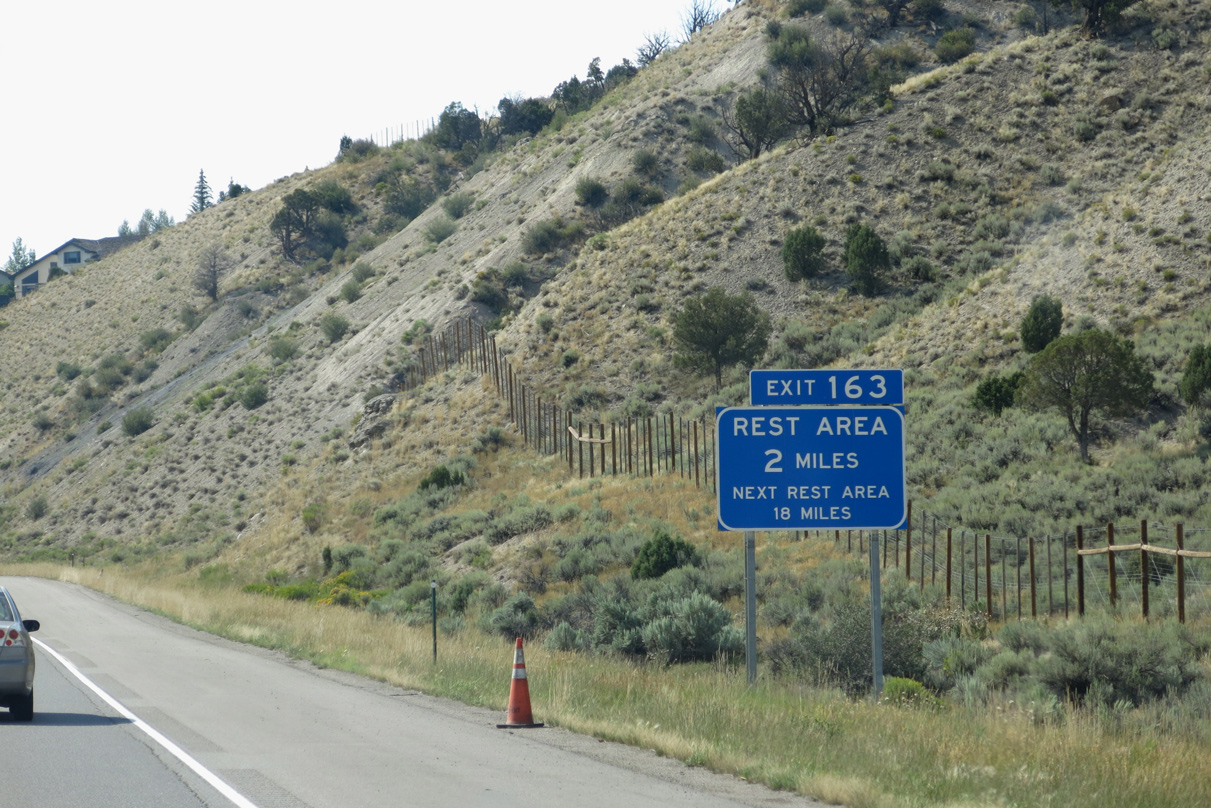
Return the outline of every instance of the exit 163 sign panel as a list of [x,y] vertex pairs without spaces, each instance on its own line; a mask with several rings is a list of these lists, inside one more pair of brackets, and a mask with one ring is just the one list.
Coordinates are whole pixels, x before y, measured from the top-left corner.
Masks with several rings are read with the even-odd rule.
[[904,415],[895,407],[759,407],[722,408],[716,413],[717,445],[718,514],[720,530],[901,529],[907,518]]

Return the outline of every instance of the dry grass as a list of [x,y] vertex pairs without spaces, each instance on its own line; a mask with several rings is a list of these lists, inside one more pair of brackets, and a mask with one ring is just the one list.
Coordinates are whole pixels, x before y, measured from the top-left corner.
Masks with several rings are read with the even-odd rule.
[[[1080,711],[1061,721],[1034,715],[1034,705],[997,704],[987,708],[912,709],[850,701],[834,693],[802,687],[792,682],[763,678],[753,687],[745,686],[740,668],[709,664],[663,668],[605,658],[550,652],[533,643],[527,651],[532,697],[538,719],[589,734],[649,748],[691,763],[852,806],[1066,805],[1073,808],[1186,807],[1211,802],[1211,769],[1204,749],[1179,738],[1112,730]],[[313,606],[135,574],[34,566],[7,566],[4,573],[40,575],[83,584],[205,630],[426,692],[503,710],[507,695],[508,643],[470,631],[440,638],[438,665],[432,665],[430,632],[345,609]]]

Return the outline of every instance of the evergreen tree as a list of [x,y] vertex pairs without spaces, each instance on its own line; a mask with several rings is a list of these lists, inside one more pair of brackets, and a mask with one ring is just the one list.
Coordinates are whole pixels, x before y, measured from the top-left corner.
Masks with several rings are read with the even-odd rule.
[[1205,401],[1207,392],[1211,390],[1211,344],[1195,345],[1190,354],[1184,372],[1179,384],[1179,392],[1182,398],[1187,404],[1194,405]]
[[1022,321],[1020,330],[1023,347],[1028,353],[1038,353],[1060,336],[1063,320],[1062,303],[1056,298],[1045,296],[1037,296],[1033,300],[1029,309]]
[[1064,415],[1073,436],[1077,439],[1082,460],[1088,460],[1092,430],[1091,415],[1099,411],[1110,417],[1127,417],[1146,407],[1152,396],[1154,380],[1143,359],[1136,355],[1131,342],[1099,329],[1091,329],[1056,339],[1031,360],[1017,393],[1018,402],[1033,409],[1058,409]]
[[748,293],[731,297],[722,288],[714,287],[704,294],[687,300],[682,311],[673,317],[673,338],[679,349],[675,361],[683,367],[713,372],[717,390],[721,385],[722,368],[737,363],[753,364],[765,353],[771,328],[770,316],[760,309]]
[[198,180],[194,190],[193,201],[191,207],[191,213],[198,213],[212,206],[212,195],[210,187],[204,175],[204,170],[200,170]]
[[852,280],[854,289],[863,296],[870,297],[879,293],[885,286],[884,275],[891,267],[890,256],[886,246],[881,237],[871,228],[864,224],[854,224],[847,233],[844,248],[844,255],[847,273]]
[[813,277],[821,272],[825,265],[823,251],[826,243],[824,237],[809,224],[789,231],[783,244],[782,253],[785,274],[788,280],[793,282]]

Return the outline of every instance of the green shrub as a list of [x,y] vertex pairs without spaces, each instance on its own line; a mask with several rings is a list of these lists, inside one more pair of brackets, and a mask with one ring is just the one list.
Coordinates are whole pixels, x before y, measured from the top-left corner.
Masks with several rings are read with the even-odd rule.
[[158,354],[172,342],[172,332],[165,328],[154,328],[149,331],[145,331],[139,335],[139,344],[143,346],[143,350],[150,354]]
[[544,647],[549,650],[566,652],[584,650],[586,646],[586,640],[580,631],[565,621],[556,625],[549,633],[544,641]]
[[814,277],[824,270],[825,264],[823,252],[826,244],[824,237],[810,225],[805,225],[788,232],[782,248],[782,258],[787,279],[794,282]]
[[743,632],[731,624],[732,614],[721,604],[699,592],[694,592],[687,597],[659,604],[656,615],[642,627],[641,636],[650,657],[664,664],[698,661],[709,661],[726,655],[739,653],[743,647]]
[[566,222],[561,218],[557,217],[535,223],[522,234],[522,246],[526,253],[533,255],[539,255],[552,252],[565,246],[570,242],[580,237],[583,231],[583,224],[575,221]]
[[430,221],[425,227],[425,234],[433,243],[440,243],[453,234],[458,227],[454,219],[447,215],[439,215]]
[[713,175],[722,172],[725,168],[725,162],[723,156],[712,149],[699,145],[690,149],[687,155],[686,162],[688,168],[696,173]]
[[353,280],[359,283],[363,283],[376,275],[374,268],[369,264],[363,261],[358,261],[351,270],[351,276]]
[[340,296],[344,301],[351,304],[361,297],[361,284],[351,278],[341,287]]
[[697,563],[698,555],[694,546],[680,537],[672,538],[664,530],[659,531],[641,547],[631,569],[631,575],[635,580],[659,578],[674,568]]
[[948,31],[942,34],[935,47],[935,53],[940,61],[947,64],[956,62],[972,53],[975,48],[975,32],[970,28],[965,28]]
[[[323,504],[313,503],[304,507],[300,515],[303,524],[305,528],[309,533],[316,533],[323,524],[324,510]],[[337,569],[337,572],[348,568],[347,563]],[[355,547],[363,551],[360,545],[347,545],[346,547]],[[338,552],[345,550],[345,548],[338,548]],[[331,558],[336,559],[337,557],[334,553]],[[326,567],[331,565],[326,563]]]
[[71,381],[78,377],[82,371],[81,367],[77,364],[71,362],[61,361],[56,364],[56,374],[65,381]]
[[1021,322],[1020,331],[1023,348],[1029,353],[1038,353],[1060,336],[1063,323],[1063,313],[1061,300],[1043,294],[1034,298],[1028,311]]
[[585,177],[579,179],[576,184],[575,191],[579,204],[586,207],[597,207],[603,204],[609,196],[606,186],[597,177]]
[[884,703],[907,707],[932,707],[938,704],[938,699],[928,692],[924,685],[914,680],[901,677],[887,677],[884,681],[882,700]]
[[787,15],[792,18],[812,14],[818,14],[822,12],[827,4],[827,0],[790,0],[787,5]]
[[660,174],[660,161],[658,156],[652,151],[648,149],[640,149],[635,152],[632,157],[632,164],[635,171],[638,174],[653,178]]
[[491,612],[486,619],[490,631],[507,639],[523,638],[530,639],[538,627],[539,617],[537,608],[529,594],[521,592],[512,596],[499,608]]
[[276,336],[271,339],[268,347],[268,351],[271,357],[279,362],[286,362],[293,358],[297,353],[298,347],[296,341],[286,336]]
[[973,403],[976,408],[987,411],[999,416],[1003,410],[1013,405],[1016,391],[1024,375],[1019,372],[1006,377],[992,376],[980,382],[973,397]]
[[1189,356],[1179,384],[1179,392],[1182,398],[1186,403],[1191,405],[1203,403],[1211,389],[1211,344],[1201,344],[1195,346],[1191,351]]
[[890,268],[890,256],[886,246],[881,237],[869,226],[862,224],[853,224],[847,232],[844,247],[845,268],[854,288],[859,294],[869,297],[880,293],[885,285],[884,276]]
[[446,214],[453,219],[458,219],[465,215],[471,208],[474,203],[474,199],[469,193],[463,192],[456,192],[442,200],[442,207]]
[[49,510],[48,502],[45,496],[39,495],[30,500],[26,508],[26,516],[31,520],[38,520],[45,516]]
[[154,423],[154,413],[149,407],[141,407],[130,411],[122,418],[122,427],[125,434],[132,437],[143,433],[150,429]]
[[320,326],[321,330],[330,343],[334,343],[343,338],[350,328],[350,321],[334,312],[328,312],[320,319]]
[[439,465],[432,469],[418,484],[418,491],[438,490],[465,484],[465,476],[462,471],[450,468],[444,465]]
[[245,386],[241,391],[239,395],[240,403],[248,410],[254,410],[265,404],[269,400],[268,386],[262,381],[259,380]]

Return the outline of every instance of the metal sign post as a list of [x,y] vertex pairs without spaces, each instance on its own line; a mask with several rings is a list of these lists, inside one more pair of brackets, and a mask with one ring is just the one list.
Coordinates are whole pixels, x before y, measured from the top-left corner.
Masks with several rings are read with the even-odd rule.
[[883,657],[881,599],[881,584],[879,550],[879,541],[876,533],[872,531],[869,537],[872,643],[873,695],[876,703],[881,696],[883,688]]
[[756,632],[756,610],[755,535],[754,531],[745,531],[744,536],[746,637],[746,670],[748,683],[752,684],[756,681],[757,665]]

